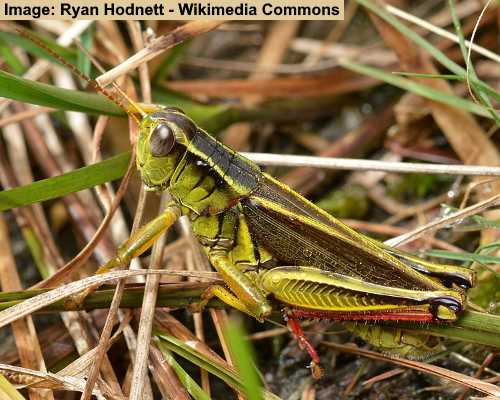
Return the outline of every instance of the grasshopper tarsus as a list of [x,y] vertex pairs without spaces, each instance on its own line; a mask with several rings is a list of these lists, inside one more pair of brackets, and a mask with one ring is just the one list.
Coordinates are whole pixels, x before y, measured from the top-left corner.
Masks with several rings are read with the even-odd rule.
[[324,374],[324,371],[322,367],[318,364],[317,364],[313,361],[312,360],[308,367],[310,368],[312,377],[316,380],[318,380],[322,378]]
[[313,344],[309,340],[306,336],[297,318],[294,317],[292,311],[288,311],[290,312],[286,312],[286,319],[287,325],[289,329],[297,341],[300,348],[306,351],[309,355],[311,359],[310,365],[311,373],[314,379],[320,379],[323,375],[323,370],[320,365],[320,358]]

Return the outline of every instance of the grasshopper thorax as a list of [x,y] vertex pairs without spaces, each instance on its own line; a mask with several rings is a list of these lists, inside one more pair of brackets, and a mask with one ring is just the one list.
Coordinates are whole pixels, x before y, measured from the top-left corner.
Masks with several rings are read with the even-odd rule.
[[193,121],[180,110],[176,108],[167,108],[161,111],[151,113],[144,117],[139,125],[137,142],[136,147],[136,159],[137,167],[141,174],[141,177],[144,183],[149,190],[165,190],[168,186],[172,175],[178,163],[184,154],[190,142],[197,132],[197,128]]

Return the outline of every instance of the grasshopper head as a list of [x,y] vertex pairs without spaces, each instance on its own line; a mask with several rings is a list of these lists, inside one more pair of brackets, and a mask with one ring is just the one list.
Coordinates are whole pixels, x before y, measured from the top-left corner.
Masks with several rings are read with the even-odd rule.
[[139,126],[139,130],[136,148],[136,159],[137,167],[141,174],[141,177],[144,183],[149,190],[163,190],[167,188],[170,182],[170,179],[176,167],[192,138],[196,134],[197,128],[193,121],[186,116],[183,112],[175,108],[168,108],[159,112],[154,112],[144,117]]

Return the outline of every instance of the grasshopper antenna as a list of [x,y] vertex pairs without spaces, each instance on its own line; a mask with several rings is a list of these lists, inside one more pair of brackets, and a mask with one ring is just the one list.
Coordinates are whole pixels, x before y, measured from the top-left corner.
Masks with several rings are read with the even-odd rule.
[[[39,47],[48,53],[56,59],[62,64],[71,70],[74,75],[86,82],[97,91],[105,96],[114,103],[128,115],[132,117],[138,125],[140,121],[134,113],[124,105],[122,100],[116,96],[116,93],[110,91],[100,85],[98,81],[92,79],[86,75],[75,66],[64,59],[64,58],[49,47],[40,39],[25,29],[16,29],[19,34],[36,44]],[[147,115],[145,111],[140,107],[138,103],[134,101],[127,95],[124,92],[117,84],[113,82],[113,86],[128,103],[143,117]],[[103,69],[89,53],[81,46],[79,46],[92,61],[101,72]]]
[[[147,113],[140,107],[138,103],[133,100],[114,82],[112,82],[113,87],[128,101],[130,105],[134,107],[137,111],[143,117],[147,116]],[[76,40],[75,39],[75,43],[79,48],[92,62],[101,73],[107,72],[100,64],[89,52],[86,48],[83,47],[80,41]],[[99,85],[99,84],[96,80],[95,82]]]

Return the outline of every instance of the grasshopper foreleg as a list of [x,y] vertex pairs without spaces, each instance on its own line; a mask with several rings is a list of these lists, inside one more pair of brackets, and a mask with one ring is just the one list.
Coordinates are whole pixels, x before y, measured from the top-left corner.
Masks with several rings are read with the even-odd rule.
[[[108,272],[113,269],[128,264],[134,258],[141,255],[145,251],[151,247],[161,234],[168,230],[179,217],[181,214],[180,208],[174,203],[170,203],[160,215],[139,229],[133,234],[118,248],[117,255],[102,266],[98,268],[97,273],[100,274]],[[95,291],[98,286],[87,289],[68,299],[69,303],[67,307],[71,307],[71,303],[76,308],[81,305],[87,296]]]
[[98,269],[97,273],[105,273],[117,267],[125,265],[129,263],[134,258],[141,255],[145,251],[151,247],[161,234],[168,230],[179,217],[181,214],[180,208],[174,203],[170,203],[160,215],[139,229],[133,234],[118,248],[117,255]]

